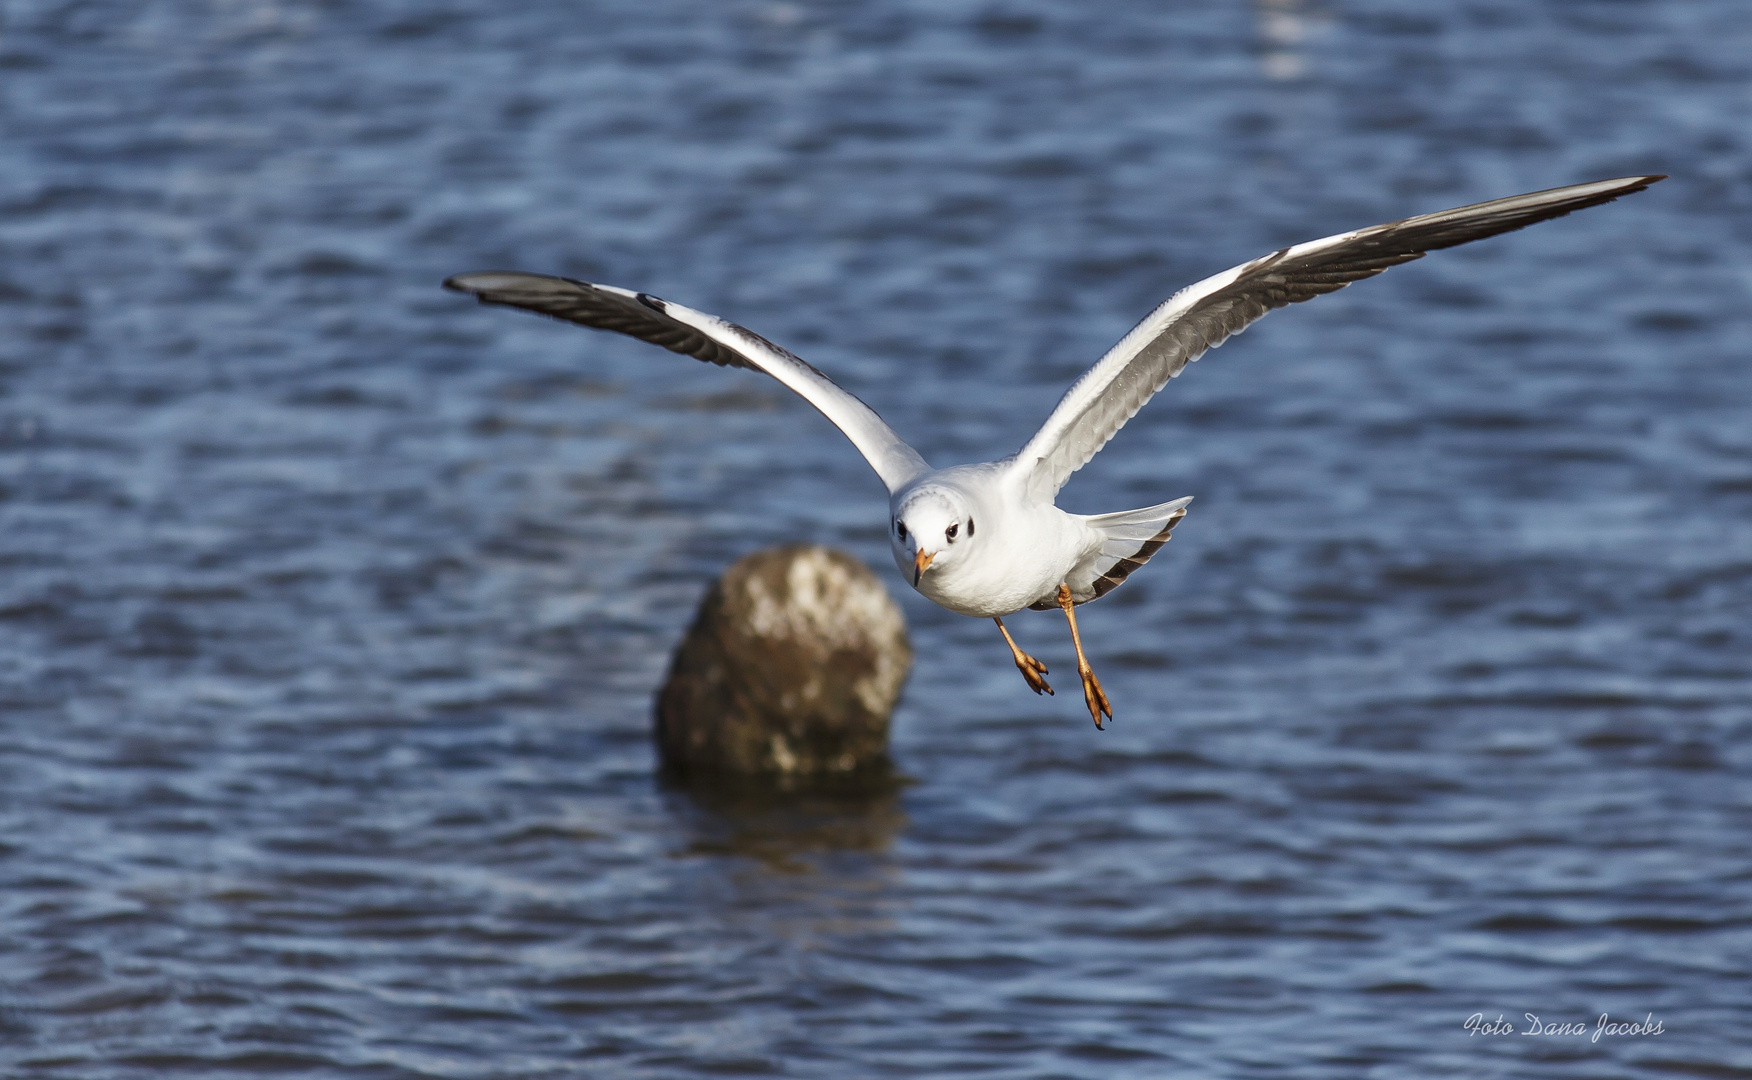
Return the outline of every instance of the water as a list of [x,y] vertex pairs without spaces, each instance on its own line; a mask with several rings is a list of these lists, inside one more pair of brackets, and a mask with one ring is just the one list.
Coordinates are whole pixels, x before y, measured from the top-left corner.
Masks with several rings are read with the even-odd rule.
[[[1752,11],[1742,1],[1037,3],[15,3],[0,22],[0,841],[0,1055],[16,1077],[412,1076],[1647,1077],[1750,1075],[1752,435],[1745,343],[1752,328]],[[771,383],[441,293],[447,273],[508,266],[624,283],[738,319],[831,371],[940,463],[1009,453],[1077,373],[1168,291],[1275,246],[1385,219],[1557,184],[1655,170],[1676,178],[1632,199],[1424,261],[1265,321],[1178,379],[1065,493],[1085,512],[1198,496],[1170,548],[1081,620],[1118,723],[1096,733],[1069,683],[1069,642],[1055,613],[1012,621],[1071,694],[1029,696],[993,629],[904,596],[920,657],[895,724],[895,756],[915,783],[877,803],[767,808],[701,802],[653,783],[649,700],[696,599],[731,558],[771,543],[828,541],[887,571],[880,486],[827,424]],[[1600,1015],[1662,1022],[1659,1036],[1469,1036],[1467,1016],[1591,1024]]]

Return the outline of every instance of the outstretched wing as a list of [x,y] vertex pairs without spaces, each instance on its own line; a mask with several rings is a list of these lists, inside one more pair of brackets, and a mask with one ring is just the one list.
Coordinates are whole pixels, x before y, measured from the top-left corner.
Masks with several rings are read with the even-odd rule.
[[483,272],[455,276],[444,281],[445,288],[473,295],[483,303],[524,309],[593,328],[622,333],[707,362],[765,372],[796,392],[834,423],[863,455],[891,493],[930,469],[922,457],[892,431],[873,410],[799,357],[734,323],[641,293],[559,277],[511,272]]
[[1211,277],[1180,291],[1147,316],[1068,390],[1040,430],[1016,456],[1014,467],[1025,472],[1031,489],[1045,496],[1057,492],[1074,472],[1087,463],[1148,400],[1189,363],[1273,309],[1329,293],[1435,250],[1507,232],[1639,191],[1666,177],[1650,175],[1575,185],[1487,202],[1379,225],[1286,248]]

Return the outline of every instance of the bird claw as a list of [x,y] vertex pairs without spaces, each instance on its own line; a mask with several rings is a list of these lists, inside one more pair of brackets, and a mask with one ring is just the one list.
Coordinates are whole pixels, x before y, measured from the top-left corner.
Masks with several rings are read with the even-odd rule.
[[1074,611],[1075,601],[1068,584],[1061,583],[1058,590],[1057,602],[1066,615],[1076,652],[1078,672],[1082,681],[1086,705],[1098,730],[1104,730],[1102,720],[1103,714],[1111,721],[1112,711],[1109,702],[1085,656],[1081,642]]
[[1079,670],[1082,681],[1086,704],[1090,711],[1092,719],[1098,730],[1104,730],[1102,719],[1104,714],[1108,720],[1112,720],[1112,711],[1108,700],[1092,668],[1084,667]]
[[1030,688],[1038,695],[1043,693],[1049,696],[1055,695],[1053,689],[1042,676],[1048,673],[1047,667],[1029,654],[1019,653],[1016,659],[1016,665]]
[[1019,648],[1001,618],[993,619],[1011,650],[1015,664],[1030,688],[1037,694],[1053,695],[1054,691],[1043,677],[1048,670],[1044,664]]

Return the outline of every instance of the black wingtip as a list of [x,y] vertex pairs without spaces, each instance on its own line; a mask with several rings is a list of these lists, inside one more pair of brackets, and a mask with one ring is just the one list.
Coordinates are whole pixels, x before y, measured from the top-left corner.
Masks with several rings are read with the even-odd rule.
[[443,287],[447,290],[475,296],[481,303],[541,310],[534,301],[550,299],[557,295],[569,294],[579,289],[590,291],[596,288],[588,283],[560,277],[516,271],[478,271],[454,275],[443,280]]
[[1616,183],[1617,186],[1576,201],[1574,205],[1553,216],[1563,216],[1574,210],[1600,205],[1614,201],[1621,197],[1641,192],[1652,185],[1668,178],[1668,174],[1650,174],[1648,175],[1626,177],[1616,181],[1604,181],[1600,183]]
[[1619,191],[1619,195],[1636,193],[1645,190],[1652,185],[1669,178],[1669,174],[1651,174],[1628,178],[1631,182]]

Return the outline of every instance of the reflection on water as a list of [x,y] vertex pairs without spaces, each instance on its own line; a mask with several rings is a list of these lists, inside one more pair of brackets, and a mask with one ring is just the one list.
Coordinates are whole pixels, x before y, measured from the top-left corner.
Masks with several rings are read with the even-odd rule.
[[897,789],[841,796],[763,795],[747,791],[678,793],[670,804],[695,838],[684,848],[691,855],[734,855],[754,859],[770,870],[785,873],[808,873],[814,865],[806,856],[845,852],[886,853],[907,822]]
[[[1752,1070],[1744,970],[1752,677],[1752,447],[1746,287],[1752,7],[1743,2],[1415,5],[1336,0],[1228,5],[848,2],[77,4],[10,4],[0,57],[0,1031],[8,1075],[54,1078],[283,1074],[384,1078],[993,1075],[1024,1077],[1729,1076]],[[894,758],[915,783],[863,803],[752,804],[669,791],[652,778],[651,696],[705,586],[737,556],[775,543],[828,542],[889,573],[881,485],[824,421],[767,380],[451,297],[437,282],[465,270],[511,266],[630,285],[738,320],[842,379],[939,464],[1012,452],[1084,367],[1174,288],[1287,243],[1467,201],[1609,175],[1677,173],[1649,194],[1428,259],[1264,320],[1174,382],[1064,492],[1087,513],[1197,496],[1172,545],[1078,621],[1118,719],[1095,733],[1075,695],[1029,695],[992,627],[904,597],[918,660],[894,727]],[[1664,1035],[1593,1042],[1467,1037],[1468,1015],[1660,1018]],[[1062,616],[1022,612],[1011,629],[1058,674],[1072,669]]]
[[1300,48],[1309,34],[1309,20],[1302,10],[1302,0],[1255,0],[1261,48],[1261,64],[1266,76],[1276,80],[1295,80],[1306,72],[1306,61]]

